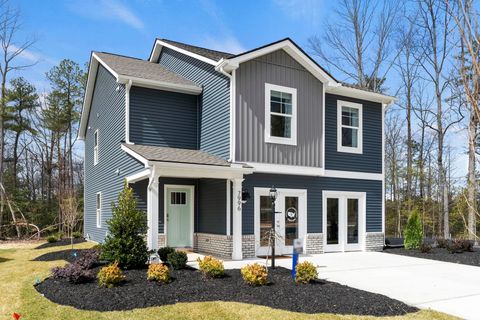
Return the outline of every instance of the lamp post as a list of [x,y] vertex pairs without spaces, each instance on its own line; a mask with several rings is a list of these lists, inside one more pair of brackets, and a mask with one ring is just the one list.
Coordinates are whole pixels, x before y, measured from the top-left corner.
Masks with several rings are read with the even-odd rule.
[[273,270],[275,267],[275,241],[276,237],[275,224],[276,226],[275,216],[276,212],[275,207],[275,202],[278,194],[276,188],[272,186],[269,192],[270,198],[272,202],[272,228],[270,236],[271,236],[272,246],[272,259],[271,266]]

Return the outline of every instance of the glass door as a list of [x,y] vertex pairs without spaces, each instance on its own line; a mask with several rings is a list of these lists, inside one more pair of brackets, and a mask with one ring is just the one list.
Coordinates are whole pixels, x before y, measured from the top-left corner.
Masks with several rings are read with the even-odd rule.
[[342,192],[324,191],[324,218],[325,252],[342,251],[349,251],[362,250],[364,241],[365,229],[365,193],[355,192]]

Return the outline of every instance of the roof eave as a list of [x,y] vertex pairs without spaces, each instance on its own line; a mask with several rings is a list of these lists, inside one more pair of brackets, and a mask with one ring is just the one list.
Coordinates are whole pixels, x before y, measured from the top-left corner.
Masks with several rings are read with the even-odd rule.
[[174,45],[161,40],[162,39],[156,39],[150,55],[149,60],[151,62],[157,62],[163,47],[166,47],[188,56],[190,56],[196,59],[207,63],[211,65],[216,66],[218,62],[218,61],[210,59],[201,55],[192,52],[181,48]]
[[396,98],[391,96],[382,94],[349,87],[340,85],[336,86],[327,86],[326,93],[336,94],[344,96],[371,101],[385,104],[389,105],[395,102]]

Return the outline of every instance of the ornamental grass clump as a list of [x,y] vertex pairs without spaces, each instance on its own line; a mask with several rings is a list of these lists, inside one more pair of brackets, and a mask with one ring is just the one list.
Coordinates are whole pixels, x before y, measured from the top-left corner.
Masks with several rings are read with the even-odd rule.
[[170,264],[174,270],[184,269],[186,266],[188,259],[187,255],[185,252],[181,251],[175,251],[169,254],[168,254],[167,258],[168,264]]
[[207,256],[202,259],[198,258],[197,259],[199,266],[200,270],[204,276],[214,278],[219,278],[224,276],[225,275],[224,266],[222,261],[214,258],[211,256]]
[[137,204],[132,190],[125,181],[124,187],[118,198],[118,205],[114,205],[112,209],[112,218],[107,222],[109,231],[102,248],[102,259],[112,262],[116,261],[122,268],[131,269],[145,266],[148,259],[148,249],[145,240],[145,236],[147,232],[147,220],[145,212],[137,208]]
[[298,263],[295,269],[296,271],[295,282],[300,283],[306,284],[317,279],[318,277],[318,272],[316,266],[312,263],[308,261],[303,261],[305,262]]
[[258,263],[252,263],[254,264],[249,264],[241,268],[241,273],[244,280],[247,284],[254,286],[259,286],[266,285],[268,282],[268,272],[267,267]]
[[111,288],[118,285],[119,284],[125,280],[126,278],[123,274],[122,270],[119,267],[118,262],[115,261],[115,262],[105,267],[101,268],[97,276],[99,282],[99,286],[102,287]]
[[415,208],[411,213],[408,219],[407,224],[404,230],[404,243],[405,249],[418,249],[423,241],[423,233],[421,220],[417,210]]
[[148,268],[147,275],[147,279],[151,281],[166,283],[170,282],[171,278],[170,273],[170,269],[166,265],[158,263],[154,263],[156,264],[150,264]]

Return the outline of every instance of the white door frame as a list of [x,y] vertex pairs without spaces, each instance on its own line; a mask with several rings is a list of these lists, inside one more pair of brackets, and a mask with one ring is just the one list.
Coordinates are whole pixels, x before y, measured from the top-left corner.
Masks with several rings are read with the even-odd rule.
[[[341,251],[365,251],[366,222],[366,192],[333,191],[322,191],[322,230],[324,237],[324,252]],[[339,243],[335,245],[327,245],[327,198],[338,198],[339,200],[338,216],[339,222],[339,235],[338,233]],[[359,211],[358,213],[359,217],[358,244],[347,244],[347,214],[346,199],[359,199]]]
[[167,211],[168,201],[167,203],[168,197],[168,189],[173,188],[189,189],[191,196],[190,205],[191,211],[190,222],[191,226],[190,235],[190,244],[193,249],[194,222],[194,213],[195,209],[194,207],[195,203],[194,199],[195,199],[195,185],[181,185],[165,184],[164,187],[164,229],[165,243],[168,247],[168,228]]
[[[302,215],[297,216],[299,220],[298,225],[298,237],[303,240],[305,251],[305,245],[307,230],[307,189],[295,189],[277,188],[277,192],[278,194],[276,202],[276,211],[283,210],[284,204],[279,205],[278,201],[286,196],[297,196],[299,199],[299,210]],[[254,223],[255,245],[255,255],[264,255],[268,253],[260,248],[266,248],[264,247],[260,247],[260,213],[259,209],[260,201],[260,196],[269,196],[270,188],[254,187]],[[292,254],[291,246],[288,247],[283,244],[276,244],[276,249],[281,250],[275,252],[278,254]],[[282,222],[281,226],[285,227]]]

